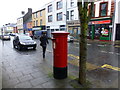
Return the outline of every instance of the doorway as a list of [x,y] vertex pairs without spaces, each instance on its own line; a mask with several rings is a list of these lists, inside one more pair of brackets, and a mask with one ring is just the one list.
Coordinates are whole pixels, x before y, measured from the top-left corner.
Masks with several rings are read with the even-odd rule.
[[120,40],[120,24],[116,24],[116,40]]

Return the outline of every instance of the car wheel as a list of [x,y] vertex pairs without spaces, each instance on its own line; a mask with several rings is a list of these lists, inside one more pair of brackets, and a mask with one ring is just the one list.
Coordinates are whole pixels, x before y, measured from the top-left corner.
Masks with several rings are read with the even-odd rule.
[[16,48],[16,47],[13,43],[13,47]]
[[37,49],[35,48],[37,47],[33,47],[33,50]]
[[21,45],[18,45],[17,47],[20,52],[21,48],[22,50]]
[[13,41],[13,48],[17,48],[16,47],[14,43]]

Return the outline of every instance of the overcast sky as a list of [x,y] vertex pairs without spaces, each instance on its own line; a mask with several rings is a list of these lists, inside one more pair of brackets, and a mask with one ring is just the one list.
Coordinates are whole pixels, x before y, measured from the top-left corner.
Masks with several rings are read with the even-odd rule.
[[0,27],[8,23],[16,23],[17,22],[17,18],[21,17],[22,15],[21,16],[21,11],[23,11],[27,12],[28,10],[28,8],[32,8],[33,11],[37,11],[38,10],[43,6],[51,1],[54,1],[52,0],[1,0],[0,3]]

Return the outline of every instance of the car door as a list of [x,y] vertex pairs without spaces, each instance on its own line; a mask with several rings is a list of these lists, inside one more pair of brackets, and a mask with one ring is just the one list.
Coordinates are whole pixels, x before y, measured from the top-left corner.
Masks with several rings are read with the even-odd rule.
[[19,37],[17,37],[19,36],[15,37],[14,42],[13,40],[14,45],[18,45],[19,43]]

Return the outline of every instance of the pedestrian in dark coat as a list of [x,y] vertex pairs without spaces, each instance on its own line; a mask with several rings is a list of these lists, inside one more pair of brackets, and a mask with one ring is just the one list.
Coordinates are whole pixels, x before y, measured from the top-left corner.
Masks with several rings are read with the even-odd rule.
[[43,58],[45,58],[45,55],[47,44],[49,44],[48,39],[47,35],[46,37],[46,32],[42,32],[42,36],[40,38],[40,42],[41,40],[40,46],[42,46],[43,52]]

